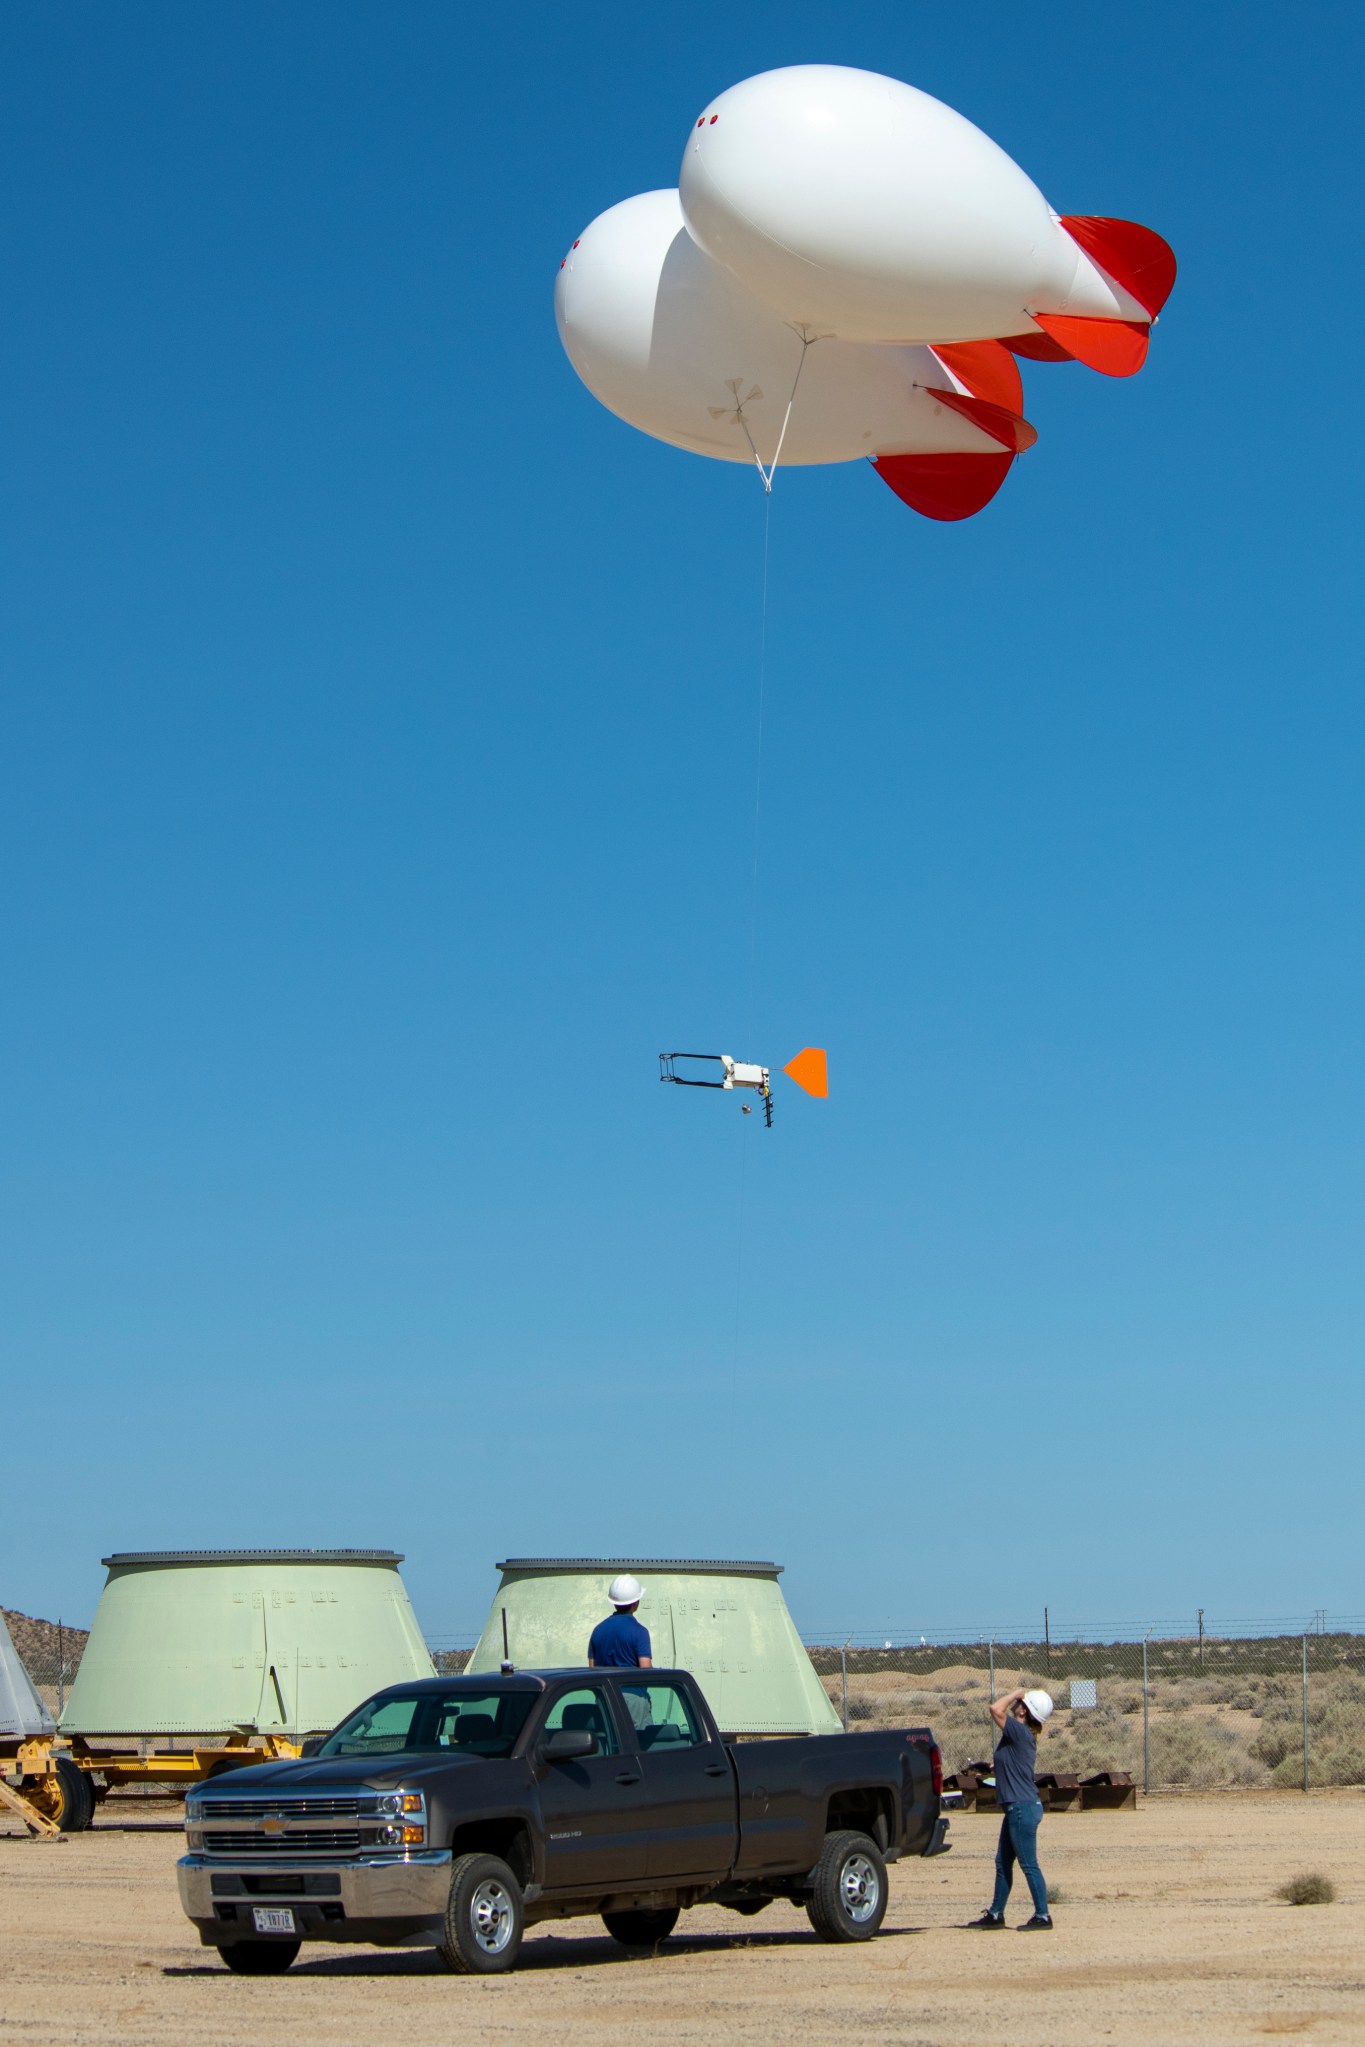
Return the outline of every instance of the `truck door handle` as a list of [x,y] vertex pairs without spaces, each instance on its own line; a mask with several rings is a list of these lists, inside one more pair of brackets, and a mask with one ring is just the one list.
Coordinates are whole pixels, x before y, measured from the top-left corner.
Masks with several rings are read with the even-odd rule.
[[617,1775],[615,1782],[619,1785],[628,1786],[640,1782],[640,1774],[626,1772]]
[[711,1777],[725,1777],[729,1775],[729,1765],[713,1765],[706,1767],[705,1774]]

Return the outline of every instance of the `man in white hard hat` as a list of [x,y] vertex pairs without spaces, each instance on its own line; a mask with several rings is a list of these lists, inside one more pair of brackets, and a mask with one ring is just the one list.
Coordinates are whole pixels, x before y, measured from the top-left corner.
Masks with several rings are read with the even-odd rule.
[[1044,1813],[1035,1782],[1036,1741],[1053,1708],[1053,1702],[1046,1690],[1017,1688],[992,1703],[989,1711],[999,1731],[994,1754],[996,1801],[1002,1809],[1002,1825],[997,1849],[995,1891],[990,1907],[969,1925],[976,1930],[1003,1930],[1005,1908],[1012,1886],[1016,1861],[1023,1871],[1033,1902],[1033,1916],[1018,1930],[1033,1931],[1052,1930],[1046,1885],[1037,1858],[1037,1829]]
[[608,1593],[615,1612],[596,1626],[591,1634],[588,1651],[588,1665],[593,1668],[652,1668],[652,1647],[649,1632],[635,1617],[642,1595],[642,1588],[635,1576],[625,1573],[613,1578]]

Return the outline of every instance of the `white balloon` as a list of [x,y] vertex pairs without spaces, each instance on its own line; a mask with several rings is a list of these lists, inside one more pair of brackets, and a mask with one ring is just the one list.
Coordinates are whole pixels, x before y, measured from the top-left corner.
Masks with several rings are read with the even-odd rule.
[[[723,91],[697,120],[685,152],[679,186],[687,225],[699,245],[776,314],[856,342],[949,342],[1037,333],[1033,315],[1138,323],[1144,333],[1155,311],[1088,256],[1030,179],[989,137],[948,106],[907,84],[866,71],[831,65],[805,65],[764,73]],[[1170,258],[1159,238],[1126,222],[1079,222],[1080,229],[1123,229],[1125,247],[1138,236]]]
[[[992,433],[952,408],[942,393],[968,394],[970,388],[925,347],[862,345],[797,330],[745,291],[688,235],[677,191],[656,191],[620,202],[586,227],[561,266],[556,287],[556,318],[563,345],[582,381],[605,406],[635,427],[674,446],[724,461],[773,464],[780,444],[782,466],[839,463],[864,457],[986,455],[999,459],[1012,415],[1003,410]],[[1030,444],[1033,432],[1018,420],[1009,452]]]

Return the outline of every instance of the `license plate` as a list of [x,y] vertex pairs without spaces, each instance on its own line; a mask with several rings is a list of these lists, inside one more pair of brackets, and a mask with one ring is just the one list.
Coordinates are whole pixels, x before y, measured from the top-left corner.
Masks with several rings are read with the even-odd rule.
[[292,1934],[297,1931],[293,1910],[288,1908],[269,1908],[255,1907],[253,1911],[254,1930],[259,1933]]

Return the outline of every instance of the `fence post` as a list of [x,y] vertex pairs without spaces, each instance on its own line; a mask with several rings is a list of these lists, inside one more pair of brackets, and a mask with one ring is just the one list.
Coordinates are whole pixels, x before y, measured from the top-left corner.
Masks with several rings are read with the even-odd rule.
[[995,1675],[994,1642],[993,1634],[989,1644],[989,1660],[990,1700],[992,1705],[995,1701],[996,1696]]
[[843,1728],[846,1733],[849,1729],[847,1651],[850,1638],[847,1638],[841,1648],[842,1702],[842,1716]]
[[60,1618],[57,1625],[58,1637],[58,1719],[64,1712],[64,1671],[65,1667],[63,1623]]
[[1143,1638],[1142,1650],[1143,1668],[1143,1782],[1144,1795],[1150,1795],[1151,1773],[1149,1705],[1148,1644],[1152,1630],[1150,1626]]
[[1310,1753],[1309,1746],[1308,1679],[1308,1638],[1306,1633],[1302,1640],[1302,1743],[1303,1753],[1302,1776],[1302,1788],[1306,1794],[1309,1789]]

